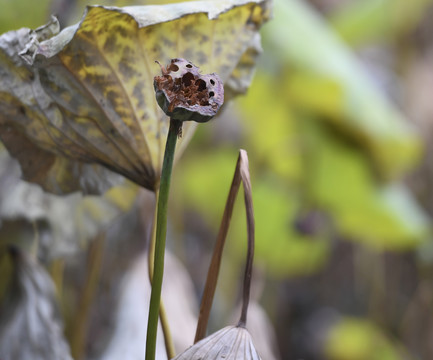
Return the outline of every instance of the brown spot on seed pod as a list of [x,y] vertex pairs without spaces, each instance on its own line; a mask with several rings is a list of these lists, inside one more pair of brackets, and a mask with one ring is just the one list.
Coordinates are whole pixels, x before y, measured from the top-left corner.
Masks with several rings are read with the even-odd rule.
[[224,90],[222,82],[217,74],[201,75],[198,68],[190,62],[184,59],[171,59],[170,64],[165,67],[158,62],[161,68],[162,75],[154,77],[154,86],[158,103],[165,113],[172,118],[182,121],[186,121],[191,120],[199,122],[205,122],[211,119],[217,112],[223,103],[224,99]]

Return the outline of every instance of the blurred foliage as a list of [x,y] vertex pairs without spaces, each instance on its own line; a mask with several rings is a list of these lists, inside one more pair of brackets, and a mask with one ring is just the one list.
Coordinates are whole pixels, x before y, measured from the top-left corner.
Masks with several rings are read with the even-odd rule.
[[344,360],[348,359],[357,360],[362,360],[366,359],[373,360],[397,360],[406,358],[396,350],[396,345],[385,336],[378,327],[374,326],[371,322],[362,319],[350,318],[343,318],[335,325],[330,329],[328,341],[326,347],[326,353],[329,360]]
[[[392,179],[399,176],[413,166],[419,158],[421,145],[419,139],[398,108],[390,102],[367,75],[356,58],[326,23],[303,2],[297,0],[275,1],[275,18],[263,30],[264,41],[268,46],[268,54],[272,54],[277,58],[276,62],[283,70],[289,68],[308,73],[306,82],[298,80],[293,84],[301,86],[297,90],[299,102],[296,106],[315,112],[324,121],[328,121],[329,125],[348,135],[348,139],[364,148],[371,157],[378,173],[386,179]],[[336,117],[321,113],[321,102],[313,99],[322,96],[323,86],[321,81],[308,81],[314,75],[327,78],[337,83],[337,93],[344,98],[336,102],[337,106],[334,111],[343,110]],[[282,95],[285,101],[289,100],[290,92]],[[290,77],[283,82],[291,83]],[[310,83],[312,89],[306,88]],[[330,90],[335,92],[335,86]],[[284,39],[280,36],[285,33]],[[317,104],[320,106],[310,107]]]
[[[282,346],[284,359],[397,359],[410,358],[404,344],[389,340],[389,335],[402,332],[397,325],[406,309],[410,290],[399,288],[399,269],[417,267],[417,259],[406,262],[404,254],[425,254],[431,243],[431,215],[427,213],[405,181],[405,177],[419,165],[426,146],[414,123],[410,123],[401,105],[391,101],[374,69],[368,68],[347,45],[358,46],[380,40],[396,44],[396,56],[411,45],[403,43],[416,29],[429,7],[429,1],[351,1],[327,13],[330,24],[305,2],[292,0],[275,1],[274,19],[262,30],[264,52],[254,81],[246,96],[238,99],[235,107],[227,107],[219,126],[216,122],[208,129],[200,129],[175,175],[176,179],[175,202],[186,204],[184,208],[199,217],[214,231],[218,228],[224,201],[223,195],[228,189],[237,146],[245,148],[249,153],[256,218],[256,264],[264,269],[268,277],[279,279],[290,278],[296,284],[302,281],[302,276],[320,277],[311,290],[295,287],[293,302],[283,301],[274,314],[280,335],[280,344],[293,337],[292,347]],[[328,329],[325,343],[317,344],[312,338],[321,336],[325,321],[306,334],[305,344],[296,336],[297,326],[308,326],[314,317],[314,309],[328,306],[331,298],[338,311],[366,315],[358,320],[346,318]],[[239,203],[230,230],[227,257],[242,264],[242,252],[245,248],[245,219]],[[238,269],[231,267],[224,275],[225,283],[221,286],[227,293],[237,288],[229,278]],[[373,252],[378,262],[372,268],[360,254],[364,248]],[[401,259],[391,265],[386,265],[389,251]],[[370,309],[379,303],[385,304],[377,318]],[[267,292],[263,295],[271,308],[276,300]],[[354,251],[345,260],[341,251],[348,246]],[[365,16],[362,27],[353,18]],[[344,43],[332,26],[350,43]],[[370,284],[359,291],[359,282]],[[418,351],[412,347],[412,352],[426,354],[426,350]],[[417,282],[416,275],[411,272],[411,281]],[[396,69],[386,69],[386,77]],[[342,245],[341,241],[350,240],[350,245]],[[387,287],[395,281],[396,289]],[[408,65],[402,61],[395,66]],[[336,267],[343,262],[346,267]],[[220,140],[224,134],[232,134]]]
[[0,8],[2,9],[0,13],[0,34],[7,31],[17,29],[23,27],[34,29],[45,23],[49,17],[52,0],[31,1],[27,0],[0,0]]
[[[380,93],[375,84],[368,80],[355,58],[335,36],[308,8],[295,1],[276,3],[275,19],[265,27],[265,52],[262,57],[263,64],[246,96],[237,101],[244,136],[242,143],[249,152],[252,170],[256,174],[253,181],[257,228],[257,258],[271,274],[294,275],[311,273],[324,263],[329,245],[324,241],[310,241],[314,238],[330,237],[331,233],[326,229],[312,236],[299,233],[294,225],[303,212],[310,210],[321,210],[330,217],[336,232],[345,239],[352,239],[379,250],[405,250],[415,248],[429,233],[429,220],[405,187],[395,180],[385,182],[382,176],[395,178],[401,172],[416,164],[421,144],[414,129],[406,122],[402,113]],[[223,179],[229,179],[232,160],[229,155],[233,150],[201,153],[183,162],[178,189],[184,193],[184,201],[195,208],[216,228],[224,199],[220,196],[228,186]],[[241,216],[233,225],[233,238],[241,238],[244,230],[243,221]],[[318,46],[301,47],[299,33],[310,38],[302,40]],[[292,33],[293,39],[284,38],[284,42],[276,38],[276,33]],[[284,75],[272,71],[267,65],[277,63]],[[374,100],[360,112],[356,107],[370,100]],[[243,248],[238,246],[240,256]]]
[[396,39],[396,36],[407,35],[419,24],[426,12],[433,2],[430,0],[414,0],[410,1],[402,0],[366,0],[350,2],[331,15],[330,21],[333,26],[346,42],[353,46],[358,46],[370,42]]
[[374,180],[365,155],[345,142],[319,127],[308,132],[311,151],[307,156],[308,167],[310,171],[305,180],[311,201],[327,211],[335,221],[338,232],[345,237],[364,242],[378,249],[385,249],[394,250],[415,248],[428,235],[429,225],[427,217],[419,207],[406,189],[402,186],[397,184],[383,185]]
[[[301,274],[305,275],[317,270],[326,258],[328,244],[324,241],[314,241],[314,237],[298,234],[290,222],[295,216],[300,204],[294,193],[288,190],[284,183],[276,179],[255,179],[253,195],[256,223],[256,265],[264,266],[269,275],[283,276]],[[202,153],[190,158],[182,164],[182,172],[176,173],[177,182],[175,186],[178,191],[183,194],[182,200],[186,205],[195,207],[198,212],[217,230],[226,199],[221,195],[228,191],[236,153],[231,148],[225,149],[220,148],[218,152]],[[238,261],[243,261],[246,242],[245,215],[239,210],[240,206],[237,206],[229,233],[230,239],[227,245],[231,252],[235,251]],[[217,173],[212,169],[218,169]]]
[[[408,113],[407,102],[433,90],[422,82],[431,73],[421,73],[414,87],[406,87],[407,78],[423,60],[427,65],[424,70],[432,72],[433,39],[430,33],[433,10],[432,0],[309,0],[276,0],[273,20],[262,29],[264,54],[253,83],[246,96],[240,98],[219,117],[200,129],[175,169],[171,199],[172,238],[169,244],[188,266],[199,293],[207,266],[207,258],[216,236],[239,147],[245,148],[249,153],[256,221],[256,264],[263,278],[256,291],[276,326],[282,358],[311,360],[426,359],[433,357],[427,335],[431,329],[431,286],[433,270],[430,197],[433,187],[433,177],[427,178],[419,171],[415,183],[426,182],[424,193],[407,180],[408,174],[421,167],[420,162],[425,156],[424,172],[431,167],[431,117],[422,119],[426,125],[418,132]],[[231,226],[214,312],[214,322],[219,322],[236,296],[246,245],[245,215],[238,200]],[[144,234],[130,235],[131,225],[125,218],[107,232],[118,239],[106,251],[109,262],[102,276],[111,277],[119,263],[130,263],[137,250],[120,250],[142,241]],[[3,7],[1,25],[5,29],[38,26],[48,18],[48,6],[38,4],[38,10],[15,21],[6,11],[19,12],[21,0],[14,6],[9,2]],[[64,26],[78,21],[87,2],[56,1],[52,5]],[[125,200],[123,191],[114,189],[98,202],[111,202],[110,197]],[[257,54],[256,46],[242,58],[244,66]],[[10,260],[0,260],[0,272],[11,272]],[[138,215],[137,224],[153,217],[151,210]],[[375,51],[375,58],[370,63],[361,61],[368,51]],[[94,218],[106,213],[92,201]],[[31,225],[27,224],[25,236],[34,236]],[[6,278],[0,284],[0,295],[9,283]],[[86,211],[80,216],[93,223]],[[390,87],[383,86],[383,77],[390,81]],[[331,309],[331,318],[320,314]],[[101,4],[120,5],[115,0]],[[316,9],[328,9],[324,15]]]

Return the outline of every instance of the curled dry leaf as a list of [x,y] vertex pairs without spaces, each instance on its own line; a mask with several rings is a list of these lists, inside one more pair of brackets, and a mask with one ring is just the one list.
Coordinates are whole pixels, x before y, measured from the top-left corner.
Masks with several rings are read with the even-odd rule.
[[259,360],[261,359],[254,346],[251,336],[246,328],[239,326],[228,326],[203,339],[191,347],[181,354],[175,357],[174,360],[216,360],[220,359],[231,360]]
[[[236,0],[231,2],[211,1],[167,5],[117,8],[96,6],[88,8],[81,22],[50,38],[33,35],[26,29],[3,35],[0,39],[3,52],[0,61],[1,72],[15,72],[14,83],[1,88],[0,107],[3,112],[0,116],[1,136],[12,128],[36,145],[46,151],[82,162],[100,164],[132,180],[143,187],[153,190],[159,179],[165,140],[168,129],[168,120],[157,105],[152,86],[157,69],[154,60],[166,63],[172,58],[183,57],[200,66],[204,73],[217,72],[223,82],[236,77],[244,85],[243,76],[251,74],[252,64],[247,65],[243,56],[256,42],[258,29],[269,16],[268,0]],[[17,47],[7,41],[12,36],[20,41],[27,36],[27,45],[21,44],[22,55],[30,64],[25,66],[17,56]],[[191,122],[184,126],[184,135],[180,148],[185,146],[195,127]],[[239,64],[251,71],[235,73]],[[21,95],[14,92],[15,86],[22,88]],[[12,141],[5,142],[9,150]]]
[[[53,259],[70,255],[80,251],[85,244],[115,220],[119,216],[130,209],[134,203],[138,191],[138,187],[128,182],[120,186],[113,187],[102,196],[83,196],[78,193],[63,197],[45,193],[37,186],[20,180],[20,170],[17,162],[10,157],[5,150],[0,148],[0,223],[3,223],[0,235],[0,243],[18,245],[19,239],[28,234],[25,226],[13,226],[19,221],[23,224],[28,224],[31,231],[30,235],[34,234],[38,239],[39,256],[48,261]],[[25,238],[33,240],[32,236]]]
[[43,268],[27,255],[12,247],[9,252],[13,263],[13,280],[1,308],[0,319],[0,358],[6,360],[11,359],[54,360],[71,360],[69,346],[64,338],[62,326],[55,299],[54,285],[50,277]]
[[55,142],[55,138],[50,135],[57,131],[55,126],[50,123],[49,119],[55,120],[59,110],[52,100],[42,89],[37,71],[26,64],[19,54],[26,46],[30,48],[38,41],[43,41],[59,31],[58,22],[54,18],[46,25],[34,31],[25,28],[17,31],[11,31],[0,36],[0,76],[2,80],[0,84],[0,138],[6,146],[11,155],[20,161],[23,179],[40,185],[46,190],[57,194],[68,193],[79,190],[89,194],[95,194],[102,193],[112,186],[123,182],[122,177],[96,164],[87,164],[71,159],[65,158],[64,148],[71,146],[69,142]]

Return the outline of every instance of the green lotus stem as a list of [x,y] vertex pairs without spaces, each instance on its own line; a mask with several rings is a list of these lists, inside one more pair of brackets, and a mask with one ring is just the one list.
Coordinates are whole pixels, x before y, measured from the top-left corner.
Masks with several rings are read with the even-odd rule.
[[167,227],[167,207],[170,184],[174,156],[177,139],[182,124],[179,120],[170,119],[170,125],[166,145],[164,156],[159,190],[159,194],[157,208],[157,217],[155,251],[154,260],[154,269],[149,311],[146,345],[146,353],[145,360],[155,360],[157,332],[163,275],[165,247]]
[[[159,318],[163,332],[164,336],[165,345],[168,359],[171,359],[175,357],[175,350],[173,340],[169,326],[167,316],[165,309],[163,300],[161,298],[160,302],[159,313]],[[152,231],[151,240],[149,245],[148,256],[148,268],[150,284],[153,285],[154,262],[155,254],[156,232],[157,210],[157,206],[155,206],[154,218],[152,227]],[[156,191],[156,199],[159,199],[159,190]]]

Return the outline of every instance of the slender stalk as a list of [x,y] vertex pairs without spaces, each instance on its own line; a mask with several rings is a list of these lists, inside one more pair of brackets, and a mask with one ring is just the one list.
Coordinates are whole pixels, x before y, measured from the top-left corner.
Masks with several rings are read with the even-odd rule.
[[223,215],[222,220],[217,238],[208,272],[204,290],[201,303],[194,343],[196,343],[205,337],[209,318],[214,296],[216,289],[222,257],[224,247],[232,216],[236,196],[240,186],[241,180],[239,168],[240,168],[240,159],[239,157],[232,182]]
[[71,345],[71,353],[74,359],[82,359],[85,348],[85,341],[88,328],[88,317],[96,291],[100,277],[104,246],[105,244],[105,233],[99,233],[90,245],[88,254],[87,263],[86,281],[82,290],[77,309],[72,325],[71,337],[70,341]]
[[156,342],[158,322],[164,265],[164,260],[165,246],[167,227],[167,207],[170,184],[173,163],[177,137],[182,124],[179,120],[170,119],[170,126],[167,139],[163,162],[159,192],[157,211],[157,217],[155,251],[153,273],[153,278],[150,303],[146,344],[146,353],[145,360],[154,360],[156,351]]
[[247,220],[248,249],[243,288],[243,295],[241,316],[237,326],[245,326],[246,322],[250,291],[252,268],[254,253],[254,219],[251,184],[248,166],[248,157],[245,150],[240,150],[236,167],[226,204],[220,228],[209,268],[201,304],[199,316],[194,343],[198,342],[205,337],[206,331],[217,283],[222,256],[235,201],[241,181],[244,189],[244,196]]
[[244,277],[243,290],[242,305],[241,316],[237,326],[246,326],[248,306],[249,305],[251,282],[253,264],[255,241],[255,226],[252,199],[252,193],[248,167],[248,159],[246,155],[241,152],[240,156],[244,161],[240,161],[240,169],[244,191],[244,198],[247,221],[247,234],[248,242],[247,257]]
[[[169,326],[164,304],[161,298],[160,303],[159,316],[164,336],[165,345],[167,354],[167,358],[170,359],[175,356],[175,352],[173,340]],[[156,234],[157,212],[157,206],[155,206],[155,211],[152,228],[151,240],[149,245],[148,256],[148,267],[149,279],[151,286],[153,283],[154,264],[155,252]],[[158,201],[159,196],[159,192],[157,189],[156,194],[156,201]]]

